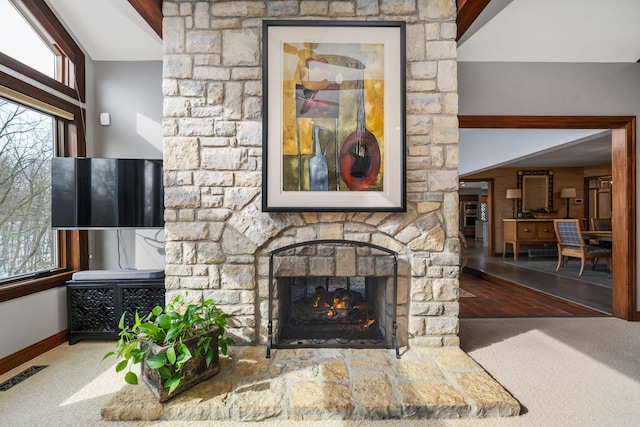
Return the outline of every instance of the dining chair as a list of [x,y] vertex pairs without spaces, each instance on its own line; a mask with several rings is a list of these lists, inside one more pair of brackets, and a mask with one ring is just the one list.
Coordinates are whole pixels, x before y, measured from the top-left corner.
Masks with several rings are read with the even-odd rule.
[[558,262],[556,270],[557,272],[562,265],[566,265],[570,257],[578,258],[581,260],[580,277],[583,273],[587,258],[591,260],[593,270],[598,259],[602,258],[607,260],[607,267],[609,271],[612,252],[612,248],[587,244],[583,238],[579,219],[554,219],[554,228],[557,239],[558,253]]
[[590,222],[591,230],[596,231],[611,231],[612,229],[612,222],[611,218],[590,218]]

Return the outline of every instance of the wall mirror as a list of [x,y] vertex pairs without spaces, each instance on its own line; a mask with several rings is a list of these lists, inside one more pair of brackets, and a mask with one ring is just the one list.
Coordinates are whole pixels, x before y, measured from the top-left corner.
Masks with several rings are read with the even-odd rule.
[[546,209],[553,210],[553,171],[546,170],[530,171],[518,170],[518,186],[522,191],[522,198],[518,202],[518,217],[522,217],[524,214],[528,214],[532,210]]
[[599,176],[599,177],[588,178],[588,191],[587,195],[588,209],[588,218],[612,218],[612,187],[613,185],[612,176]]

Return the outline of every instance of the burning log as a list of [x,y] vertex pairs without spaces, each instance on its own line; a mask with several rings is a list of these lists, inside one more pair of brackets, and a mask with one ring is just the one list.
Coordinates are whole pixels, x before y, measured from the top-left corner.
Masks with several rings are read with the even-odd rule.
[[333,301],[333,308],[339,308],[352,309],[360,307],[364,300],[361,293],[352,291],[340,288],[334,292]]
[[333,302],[333,293],[328,291],[324,287],[318,286],[315,293],[312,298],[313,302],[313,307],[317,308],[320,307],[331,307]]

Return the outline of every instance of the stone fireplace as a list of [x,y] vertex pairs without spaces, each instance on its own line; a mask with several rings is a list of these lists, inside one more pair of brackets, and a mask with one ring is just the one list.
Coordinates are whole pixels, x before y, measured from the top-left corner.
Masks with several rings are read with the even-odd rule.
[[269,255],[269,311],[267,345],[267,358],[271,348],[325,347],[368,348],[395,348],[399,357],[397,334],[397,253],[365,242],[338,240],[317,240],[293,244],[273,251]]
[[[517,415],[521,406],[458,346],[459,249],[458,226],[458,123],[455,0],[199,1],[176,0],[163,2],[164,80],[164,146],[166,245],[166,299],[180,293],[188,299],[212,298],[230,316],[226,330],[236,341],[226,362],[229,368],[163,406],[133,387],[124,388],[101,413],[106,420],[223,420],[240,421],[287,420],[302,421],[390,419],[463,418]],[[262,212],[262,24],[265,19],[296,20],[404,21],[406,25],[406,212]],[[270,358],[264,357],[266,348],[278,348]]]
[[[325,297],[335,297],[338,290],[350,291],[346,298],[366,299],[370,305],[360,317],[374,310],[376,323],[384,323],[383,346],[389,346],[389,336],[396,338],[399,346],[458,346],[458,312],[458,147],[455,0],[357,0],[341,1],[164,1],[163,42],[164,144],[167,300],[179,293],[190,299],[213,298],[218,306],[231,316],[227,330],[238,344],[268,344],[271,315],[283,309],[281,297],[288,294],[291,312],[292,295],[314,298],[317,287],[324,287]],[[261,211],[262,155],[262,21],[266,19],[398,20],[406,22],[406,175],[407,211],[399,213],[369,212],[314,212],[266,213]],[[280,248],[317,240],[340,240],[375,245],[397,253],[397,277],[393,286],[383,266],[354,272],[348,262],[336,262],[332,273],[322,273],[323,256],[307,259],[315,268],[285,275],[285,264],[277,264],[270,279],[270,254]],[[334,247],[337,259],[346,259],[343,251],[365,258],[368,247]],[[283,322],[276,321],[271,332],[280,334]],[[310,336],[293,338],[291,342],[318,339]],[[356,346],[368,337],[356,337],[352,345]],[[276,292],[276,300],[270,299],[270,291]]]

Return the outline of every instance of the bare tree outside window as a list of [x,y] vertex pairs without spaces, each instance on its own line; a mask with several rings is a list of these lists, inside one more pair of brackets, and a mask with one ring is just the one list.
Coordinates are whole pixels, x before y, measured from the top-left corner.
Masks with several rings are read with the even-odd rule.
[[57,266],[56,233],[50,228],[51,208],[50,196],[51,190],[51,175],[50,171],[51,159],[54,155],[54,143],[53,138],[54,118],[0,98],[0,279],[48,270]]

